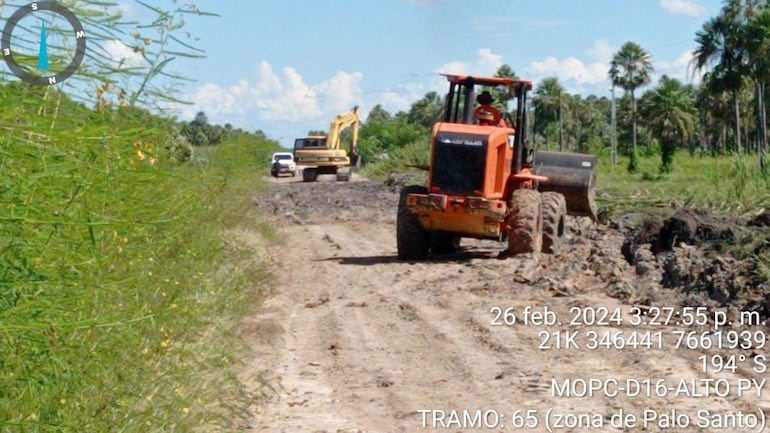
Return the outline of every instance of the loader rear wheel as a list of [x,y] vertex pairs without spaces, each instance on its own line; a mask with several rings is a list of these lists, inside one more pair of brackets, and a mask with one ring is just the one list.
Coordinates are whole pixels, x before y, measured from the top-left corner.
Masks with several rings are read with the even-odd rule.
[[302,170],[302,174],[303,182],[312,182],[316,181],[318,174],[318,172],[316,168],[306,168]]
[[408,194],[427,194],[427,188],[413,184],[402,189],[399,201],[397,219],[397,244],[398,258],[401,260],[425,260],[428,256],[431,237],[429,232],[423,229],[419,222],[419,217],[407,207],[406,202]]
[[430,248],[431,252],[435,254],[451,254],[459,251],[460,237],[448,232],[440,231],[436,231],[431,233]]
[[541,207],[541,200],[540,193],[535,190],[520,189],[513,192],[512,203],[512,214],[509,222],[508,243],[508,249],[511,254],[515,254],[537,252],[541,251],[543,236],[543,217]]
[[554,192],[545,192],[541,194],[541,203],[543,219],[543,237],[542,252],[547,253],[553,253],[557,252],[561,245],[563,239],[565,227],[565,216],[567,213],[567,207],[564,195]]

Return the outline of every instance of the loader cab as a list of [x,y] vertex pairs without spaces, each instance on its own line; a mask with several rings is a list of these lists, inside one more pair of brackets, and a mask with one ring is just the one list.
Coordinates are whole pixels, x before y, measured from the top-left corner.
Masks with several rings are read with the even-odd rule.
[[[449,89],[447,94],[443,120],[434,126],[429,182],[430,192],[463,196],[483,197],[493,199],[502,198],[506,193],[511,173],[519,173],[525,163],[523,144],[525,113],[526,93],[531,87],[531,82],[505,78],[486,78],[448,75]],[[515,116],[504,115],[506,126],[479,125],[476,121],[477,95],[486,90],[497,96],[497,110],[508,113],[504,102],[507,98],[515,107]]]

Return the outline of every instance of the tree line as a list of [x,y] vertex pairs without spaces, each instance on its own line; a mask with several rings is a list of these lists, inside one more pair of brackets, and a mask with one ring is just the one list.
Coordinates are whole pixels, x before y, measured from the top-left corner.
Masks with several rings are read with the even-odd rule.
[[[628,41],[614,54],[607,74],[617,94],[615,101],[605,96],[569,94],[557,77],[548,77],[537,83],[531,99],[530,122],[530,140],[533,147],[605,154],[611,152],[613,111],[615,111],[617,152],[628,157],[628,171],[636,171],[638,154],[660,155],[660,172],[671,171],[674,152],[678,150],[711,155],[756,153],[761,167],[765,166],[764,152],[767,148],[766,110],[767,84],[770,73],[770,8],[767,0],[725,0],[719,14],[707,20],[694,36],[696,45],[689,71],[700,82],[696,86],[665,75],[655,83],[651,83],[654,70],[651,53],[636,43]],[[429,91],[423,98],[413,103],[409,110],[391,114],[378,105],[371,111],[361,131],[362,155],[369,158],[383,158],[392,150],[428,136],[433,123],[441,118],[444,109],[443,96]],[[509,65],[503,65],[494,73],[498,76],[517,76]],[[639,95],[640,90],[651,85],[649,89]]]

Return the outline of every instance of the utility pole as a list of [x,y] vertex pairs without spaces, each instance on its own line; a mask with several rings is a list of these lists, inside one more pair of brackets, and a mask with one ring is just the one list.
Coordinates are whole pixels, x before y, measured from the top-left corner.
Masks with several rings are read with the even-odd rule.
[[616,124],[616,110],[615,89],[613,84],[611,91],[612,99],[611,108],[611,164],[616,166],[617,160],[617,147]]
[[563,144],[564,140],[563,131],[562,109],[562,93],[560,90],[559,95],[559,151],[561,152],[563,149]]

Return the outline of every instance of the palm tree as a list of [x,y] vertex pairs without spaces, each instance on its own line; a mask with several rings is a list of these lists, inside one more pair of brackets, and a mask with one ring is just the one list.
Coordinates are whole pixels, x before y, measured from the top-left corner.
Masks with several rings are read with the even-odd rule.
[[661,148],[661,172],[670,172],[673,155],[676,148],[687,144],[694,132],[698,116],[695,106],[695,90],[690,86],[684,86],[677,80],[664,75],[661,79],[658,86],[643,97],[641,110],[652,134],[659,141]]
[[749,72],[755,83],[755,92],[757,103],[757,119],[759,127],[759,143],[757,149],[759,159],[760,169],[765,169],[764,152],[767,146],[766,108],[764,100],[766,93],[766,87],[770,70],[770,61],[768,57],[770,53],[770,9],[765,8],[753,15],[745,28],[747,52],[751,60],[747,63]]
[[633,144],[631,156],[629,163],[629,171],[636,171],[637,128],[635,90],[640,87],[650,82],[652,74],[654,70],[652,63],[650,54],[640,46],[633,42],[626,42],[613,57],[609,74],[613,84],[622,88],[630,95],[632,102],[632,128]]
[[546,138],[546,148],[548,141],[548,130],[550,125],[559,122],[560,130],[559,146],[561,151],[563,144],[563,133],[561,129],[562,104],[562,100],[565,90],[563,86],[559,83],[558,78],[550,77],[545,79],[536,87],[534,96],[533,105],[535,112],[535,120],[534,131]]
[[735,148],[740,152],[741,146],[741,131],[739,94],[744,85],[744,66],[745,62],[742,32],[742,27],[733,19],[723,14],[707,21],[701,30],[697,32],[695,40],[698,46],[694,51],[692,63],[698,72],[710,68],[708,89],[716,94],[727,91],[732,97],[734,116],[734,130],[736,142]]
[[695,52],[695,65],[698,70],[711,66],[711,78],[722,82],[720,87],[732,93],[735,113],[735,128],[738,148],[740,144],[740,115],[738,94],[743,87],[746,79],[751,78],[754,84],[759,142],[757,148],[760,165],[764,169],[763,153],[767,143],[766,119],[764,100],[766,83],[770,65],[767,60],[767,56],[770,52],[770,13],[767,0],[726,0],[719,16],[708,21],[697,35],[696,40],[699,45]]

